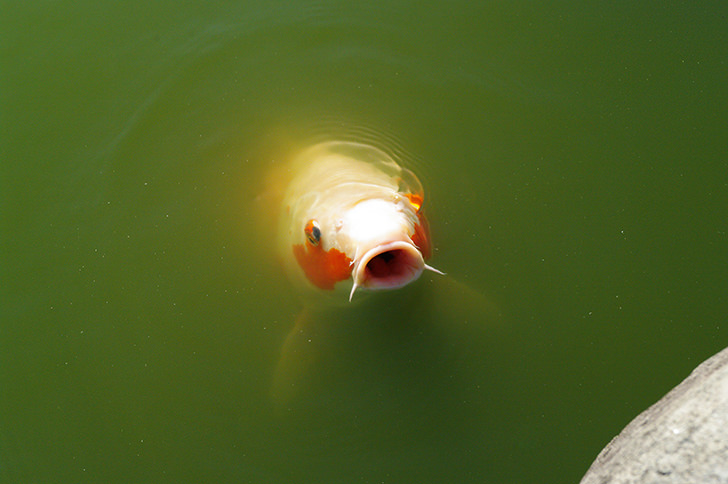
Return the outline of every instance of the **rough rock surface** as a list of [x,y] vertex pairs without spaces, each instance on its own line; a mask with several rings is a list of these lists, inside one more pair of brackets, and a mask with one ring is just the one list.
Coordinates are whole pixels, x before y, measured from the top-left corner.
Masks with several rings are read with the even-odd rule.
[[678,483],[728,483],[728,347],[701,364],[682,382],[660,400],[638,416],[602,450],[582,480],[581,484],[653,483],[657,484]]

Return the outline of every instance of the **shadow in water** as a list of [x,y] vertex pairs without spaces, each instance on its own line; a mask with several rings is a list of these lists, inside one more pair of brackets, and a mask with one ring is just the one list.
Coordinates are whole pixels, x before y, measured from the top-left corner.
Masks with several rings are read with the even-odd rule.
[[[385,467],[399,456],[419,465],[420,472],[447,456],[448,460],[477,460],[487,443],[483,437],[489,427],[502,425],[492,420],[492,406],[501,407],[503,403],[494,388],[508,366],[507,357],[498,350],[503,344],[505,326],[496,306],[484,297],[446,276],[428,275],[419,282],[401,290],[372,295],[364,301],[340,308],[304,308],[283,345],[271,392],[280,422],[286,422],[289,440],[296,453],[318,452],[332,456],[349,447],[349,452],[365,453]],[[309,454],[304,461],[312,464],[317,459]],[[343,462],[350,461],[349,457],[339,455]]]

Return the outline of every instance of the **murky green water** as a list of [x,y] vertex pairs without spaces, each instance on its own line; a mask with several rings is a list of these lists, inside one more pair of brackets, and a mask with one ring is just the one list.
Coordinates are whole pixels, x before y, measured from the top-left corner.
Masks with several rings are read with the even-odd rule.
[[[0,333],[0,481],[5,482],[393,482],[576,482],[608,440],[636,415],[728,342],[728,169],[728,49],[725,4],[658,2],[621,6],[610,3],[493,3],[209,2],[189,5],[176,2],[36,2],[4,6],[0,55],[0,222],[2,227]],[[326,329],[297,396],[276,405],[269,396],[282,345],[301,307],[274,262],[259,255],[272,238],[255,220],[263,174],[311,135],[329,130],[381,137],[408,150],[429,195],[428,210],[437,251],[431,262],[468,290],[453,294],[418,294],[430,281],[404,291],[399,303],[381,301],[382,321]]]

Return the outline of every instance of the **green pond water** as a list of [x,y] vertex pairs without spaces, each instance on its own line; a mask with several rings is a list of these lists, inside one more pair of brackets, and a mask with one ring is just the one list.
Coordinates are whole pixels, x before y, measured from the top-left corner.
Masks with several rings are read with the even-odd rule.
[[[720,2],[344,2],[303,2],[3,2],[0,44],[0,482],[7,483],[247,482],[254,483],[554,483],[577,482],[604,445],[632,419],[728,342],[728,6]],[[287,364],[300,373],[294,394],[278,400],[270,395],[284,344],[303,305],[266,249],[276,237],[260,219],[265,174],[316,137],[380,141],[418,173],[423,184],[435,251],[430,263],[448,274],[445,283],[429,274],[410,288],[375,299],[362,321],[347,323],[345,316],[318,316],[317,331]]]

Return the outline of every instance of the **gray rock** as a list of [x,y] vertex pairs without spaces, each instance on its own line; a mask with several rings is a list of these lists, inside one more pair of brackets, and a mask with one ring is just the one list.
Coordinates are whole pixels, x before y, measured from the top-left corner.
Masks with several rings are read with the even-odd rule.
[[701,364],[681,383],[660,400],[638,416],[602,450],[583,478],[581,484],[653,483],[657,484],[676,483],[728,483],[728,347]]

